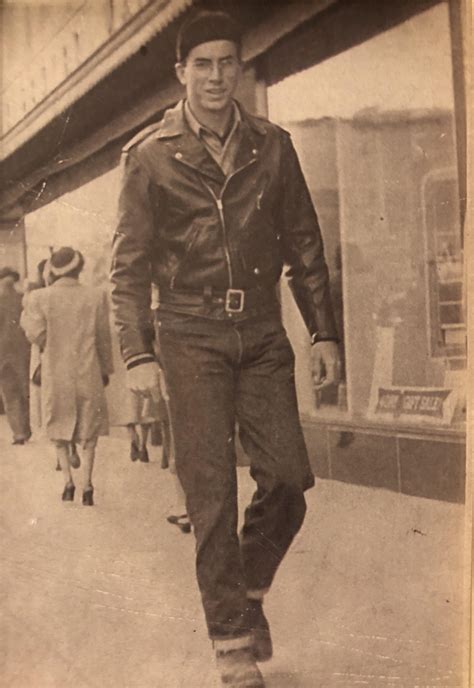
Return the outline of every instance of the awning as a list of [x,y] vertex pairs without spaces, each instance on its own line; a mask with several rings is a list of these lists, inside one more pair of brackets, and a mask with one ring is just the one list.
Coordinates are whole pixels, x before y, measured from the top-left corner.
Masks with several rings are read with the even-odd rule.
[[133,55],[144,45],[163,30],[192,4],[194,0],[153,0],[118,31],[111,36],[91,57],[87,59],[55,89],[8,132],[1,140],[0,160],[4,160],[18,148],[23,145],[57,116],[64,112],[76,101]]

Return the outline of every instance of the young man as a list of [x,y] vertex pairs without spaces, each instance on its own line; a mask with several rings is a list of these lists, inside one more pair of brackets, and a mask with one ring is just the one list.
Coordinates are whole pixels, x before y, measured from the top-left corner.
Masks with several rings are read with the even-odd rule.
[[[316,386],[323,387],[336,381],[339,370],[337,338],[329,296],[328,275],[317,218],[289,134],[266,120],[250,116],[233,98],[241,73],[241,34],[235,22],[224,13],[203,12],[186,21],[178,36],[176,74],[186,90],[186,99],[167,112],[160,123],[143,131],[124,148],[122,184],[112,270],[114,308],[130,387],[138,393],[153,394],[158,384],[158,367],[146,330],[152,281],[159,287],[160,301],[156,329],[169,396],[178,474],[185,491],[188,510],[197,541],[197,575],[210,637],[214,642],[223,685],[234,688],[260,688],[265,684],[256,663],[272,657],[271,634],[261,605],[281,561],[302,523],[305,512],[304,491],[314,484],[298,416],[294,380],[294,356],[283,327],[276,291],[283,265],[313,343]],[[240,540],[237,534],[237,487],[234,442],[235,421],[258,488],[246,513]]]

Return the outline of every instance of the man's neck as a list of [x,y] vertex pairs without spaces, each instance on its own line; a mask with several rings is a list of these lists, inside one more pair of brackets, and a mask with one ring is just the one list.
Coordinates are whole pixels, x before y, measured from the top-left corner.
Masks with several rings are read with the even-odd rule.
[[214,112],[197,108],[188,101],[188,104],[193,114],[200,124],[214,132],[221,138],[223,138],[229,130],[234,107],[233,102],[230,102],[228,107],[225,110]]

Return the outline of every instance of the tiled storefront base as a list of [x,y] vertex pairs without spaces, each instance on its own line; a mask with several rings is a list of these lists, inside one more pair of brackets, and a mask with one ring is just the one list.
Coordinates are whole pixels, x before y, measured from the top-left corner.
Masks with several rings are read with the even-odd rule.
[[446,437],[415,434],[385,431],[370,428],[314,422],[303,418],[303,426],[312,465],[317,476],[345,482],[388,489],[412,495],[453,502],[463,502],[465,497],[466,453],[462,436]]

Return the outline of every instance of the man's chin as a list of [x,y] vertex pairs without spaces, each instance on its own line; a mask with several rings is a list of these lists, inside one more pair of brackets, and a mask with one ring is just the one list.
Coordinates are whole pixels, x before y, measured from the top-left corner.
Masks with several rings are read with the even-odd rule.
[[210,99],[206,100],[203,104],[204,108],[211,111],[216,112],[223,111],[227,109],[230,105],[231,99],[227,98],[223,99],[219,99]]

